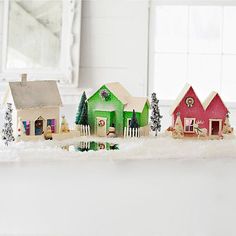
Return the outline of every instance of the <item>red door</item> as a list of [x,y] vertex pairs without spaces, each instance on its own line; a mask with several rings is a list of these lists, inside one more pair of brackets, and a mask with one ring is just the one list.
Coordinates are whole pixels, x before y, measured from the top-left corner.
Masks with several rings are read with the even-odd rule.
[[219,121],[212,121],[212,130],[211,134],[214,135],[218,135],[220,130],[219,131],[220,123]]

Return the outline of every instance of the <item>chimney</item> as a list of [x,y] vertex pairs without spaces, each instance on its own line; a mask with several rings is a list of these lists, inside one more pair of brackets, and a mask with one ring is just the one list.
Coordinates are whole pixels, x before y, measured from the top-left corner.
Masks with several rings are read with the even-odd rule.
[[21,74],[21,81],[22,83],[26,83],[27,81],[27,74]]

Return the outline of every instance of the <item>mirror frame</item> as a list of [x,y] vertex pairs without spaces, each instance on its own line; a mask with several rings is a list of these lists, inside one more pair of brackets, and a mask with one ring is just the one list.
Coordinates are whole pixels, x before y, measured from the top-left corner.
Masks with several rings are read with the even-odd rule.
[[4,0],[4,12],[3,25],[2,56],[2,80],[7,81],[15,80],[19,78],[19,74],[27,73],[31,79],[38,80],[36,79],[56,80],[64,86],[62,87],[78,87],[79,77],[79,69],[80,47],[80,38],[81,16],[81,0],[62,0],[62,24],[61,41],[61,45],[60,60],[59,67],[54,69],[43,69],[24,68],[10,69],[6,67],[7,57],[8,33],[9,10],[10,0]]

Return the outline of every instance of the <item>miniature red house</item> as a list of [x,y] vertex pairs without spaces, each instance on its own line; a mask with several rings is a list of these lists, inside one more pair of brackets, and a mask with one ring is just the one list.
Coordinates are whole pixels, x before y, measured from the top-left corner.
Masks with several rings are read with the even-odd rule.
[[170,111],[172,116],[172,127],[174,127],[177,117],[179,115],[183,125],[183,132],[184,136],[195,136],[200,133],[196,132],[197,131],[203,134],[211,136],[220,135],[222,132],[226,119],[228,115],[228,110],[217,92],[212,92],[203,103],[201,103],[193,88],[188,83],[186,85],[179,95]]

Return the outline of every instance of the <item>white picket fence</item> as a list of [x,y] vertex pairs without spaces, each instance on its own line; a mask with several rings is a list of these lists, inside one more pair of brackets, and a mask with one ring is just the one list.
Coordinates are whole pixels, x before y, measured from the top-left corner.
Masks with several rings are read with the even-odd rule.
[[149,126],[147,125],[148,126],[137,128],[129,128],[125,127],[124,130],[124,138],[134,138],[132,137],[137,138],[143,136],[148,136],[149,134]]
[[90,126],[88,125],[77,125],[77,130],[80,131],[80,136],[90,136]]
[[138,128],[129,128],[125,127],[124,130],[124,138],[128,137],[126,138],[132,138],[130,137],[134,138],[136,137],[136,138],[140,137],[140,129]]

